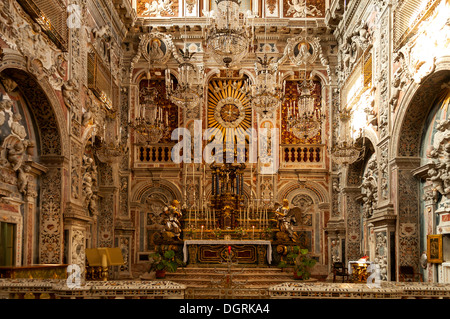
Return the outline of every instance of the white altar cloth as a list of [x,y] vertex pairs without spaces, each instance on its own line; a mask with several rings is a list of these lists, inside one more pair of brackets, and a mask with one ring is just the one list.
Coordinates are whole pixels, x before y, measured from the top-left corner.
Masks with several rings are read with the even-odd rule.
[[197,245],[201,244],[210,245],[253,245],[251,244],[260,245],[267,245],[267,260],[269,264],[271,264],[272,258],[272,252],[271,241],[267,240],[185,240],[183,249],[184,259],[185,264],[188,259],[188,252],[187,245],[197,244]]

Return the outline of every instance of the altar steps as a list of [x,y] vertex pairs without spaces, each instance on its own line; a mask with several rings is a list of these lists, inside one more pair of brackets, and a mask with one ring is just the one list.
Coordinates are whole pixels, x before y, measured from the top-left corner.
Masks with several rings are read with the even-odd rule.
[[[294,281],[292,273],[283,271],[278,268],[243,268],[235,267],[231,268],[229,272],[227,268],[221,267],[201,268],[188,267],[184,268],[180,268],[174,273],[166,273],[166,280],[172,281],[181,284],[186,285],[186,297],[192,299],[227,298],[255,299],[268,297],[268,288],[282,283]],[[225,281],[228,274],[232,275],[232,284],[227,287]]]

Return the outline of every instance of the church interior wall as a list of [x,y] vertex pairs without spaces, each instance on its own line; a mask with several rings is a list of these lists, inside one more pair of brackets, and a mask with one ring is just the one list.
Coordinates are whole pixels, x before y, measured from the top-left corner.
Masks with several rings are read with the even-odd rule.
[[[448,1],[438,1],[422,16],[417,16],[407,38],[401,38],[403,2],[381,1],[309,1],[307,20],[292,1],[243,1],[241,11],[257,13],[250,52],[236,68],[224,69],[208,51],[204,40],[209,12],[217,6],[214,1],[169,0],[154,6],[150,1],[134,0],[120,9],[98,0],[72,0],[82,26],[68,27],[66,36],[55,41],[55,34],[39,25],[18,0],[6,0],[0,12],[0,221],[16,225],[14,265],[51,264],[86,264],[86,249],[98,247],[120,247],[126,263],[116,269],[117,278],[136,278],[147,271],[149,254],[157,248],[162,225],[162,212],[174,199],[189,208],[196,206],[200,210],[213,196],[212,168],[207,163],[174,163],[170,152],[178,141],[171,138],[172,129],[184,127],[195,134],[195,120],[202,120],[202,132],[212,127],[225,131],[226,121],[218,117],[217,99],[213,98],[214,84],[226,85],[228,80],[256,82],[255,58],[265,53],[276,60],[287,88],[286,101],[298,99],[296,87],[304,70],[310,73],[317,85],[320,110],[326,116],[320,130],[312,138],[298,139],[287,128],[288,104],[284,104],[266,119],[250,108],[245,111],[241,128],[260,132],[267,127],[278,129],[277,153],[280,166],[276,174],[263,174],[261,169],[270,165],[246,163],[243,181],[243,200],[246,206],[255,198],[265,210],[287,198],[296,214],[297,224],[294,229],[317,262],[320,276],[328,276],[333,263],[357,260],[365,255],[381,265],[382,281],[399,280],[399,266],[411,266],[429,282],[444,282],[450,277],[449,247],[444,247],[444,261],[423,267],[419,259],[428,249],[428,235],[443,235],[448,246],[450,228],[444,188],[435,188],[448,181],[441,176],[435,185],[431,168],[445,161],[444,147],[437,142],[439,121],[448,120],[447,105],[434,102],[450,86],[449,25],[442,16],[450,11]],[[194,59],[204,73],[200,106],[187,110],[177,107],[167,94],[166,69],[177,83],[181,82],[181,73],[178,68],[185,46],[195,52]],[[137,134],[131,123],[141,115],[141,91],[148,86],[159,90],[158,102],[169,126],[163,138],[154,143]],[[354,142],[364,146],[363,154],[354,164],[340,165],[333,161],[332,149],[343,137],[341,116],[346,109],[352,114]],[[309,43],[311,63],[306,63],[298,52],[302,40]],[[30,147],[14,159],[12,143]],[[22,117],[16,125],[20,133],[14,133],[12,115],[20,113]],[[111,144],[120,155],[104,153]],[[443,153],[430,158],[430,146]],[[151,52],[154,39],[161,46]],[[230,87],[230,91],[238,97],[238,89]],[[203,139],[200,144],[202,151],[208,143]],[[232,103],[247,103],[243,97]],[[412,6],[419,9],[417,0]]]

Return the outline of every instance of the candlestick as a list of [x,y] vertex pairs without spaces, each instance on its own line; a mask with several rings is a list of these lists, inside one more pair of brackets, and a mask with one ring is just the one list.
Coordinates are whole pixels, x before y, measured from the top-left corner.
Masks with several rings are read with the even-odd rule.
[[242,223],[242,216],[241,207],[239,210],[239,221],[241,227],[242,225],[241,226]]
[[201,229],[201,240],[203,237],[203,227],[204,227],[202,224]]
[[252,236],[254,240],[254,235],[255,227],[253,224],[252,229],[253,236]]
[[189,214],[189,224],[190,226],[192,222],[191,221],[191,216],[192,214],[190,209]]

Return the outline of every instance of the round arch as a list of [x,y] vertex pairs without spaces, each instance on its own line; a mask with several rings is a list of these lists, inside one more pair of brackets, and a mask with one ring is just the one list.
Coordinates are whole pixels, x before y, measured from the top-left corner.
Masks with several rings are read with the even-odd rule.
[[38,79],[33,75],[29,73],[25,59],[18,54],[7,52],[0,64],[0,74],[3,74],[17,83],[24,96],[29,98],[27,101],[32,108],[32,112],[36,119],[37,124],[41,133],[41,142],[45,141],[48,143],[42,143],[42,155],[60,155],[69,158],[70,146],[68,134],[61,134],[67,126],[66,116],[64,113],[61,101],[51,84],[44,78]]
[[310,181],[304,182],[306,184],[301,185],[297,182],[290,182],[280,188],[278,192],[278,200],[281,204],[281,201],[285,198],[292,199],[293,196],[299,193],[300,189],[304,193],[309,195],[313,199],[315,204],[330,203],[329,192],[325,187],[318,183]]
[[413,82],[409,84],[401,101],[397,108],[398,110],[394,120],[392,134],[392,142],[390,146],[390,151],[392,158],[403,157],[415,157],[419,156],[420,148],[420,141],[422,134],[422,129],[428,114],[432,108],[434,100],[441,89],[442,84],[450,82],[450,57],[448,57],[440,60],[436,64],[435,71],[420,83]]
[[168,199],[176,199],[181,202],[182,198],[182,194],[180,188],[176,185],[166,180],[162,180],[156,183],[151,180],[139,182],[132,187],[131,194],[131,202],[142,203],[148,195],[149,195],[153,192],[165,193]]
[[41,263],[50,264],[63,262],[64,249],[63,228],[63,215],[65,206],[63,204],[63,193],[65,182],[64,169],[69,170],[68,166],[70,155],[70,147],[69,134],[65,134],[67,128],[66,109],[61,97],[46,77],[37,77],[30,71],[26,58],[16,51],[8,49],[4,51],[4,55],[0,65],[0,74],[5,78],[9,79],[17,84],[17,89],[7,93],[13,94],[17,92],[25,99],[29,111],[35,122],[37,134],[36,138],[39,142],[40,148],[39,161],[45,168],[39,178],[39,191],[36,195],[38,199],[29,214],[34,215],[39,224],[39,230],[24,228],[24,235],[26,244],[23,248],[28,257],[25,263]]
[[420,166],[421,146],[427,120],[437,98],[443,89],[442,85],[450,82],[450,57],[437,59],[434,71],[419,83],[411,82],[406,89],[403,97],[397,108],[397,113],[393,121],[392,138],[390,146],[391,162],[391,174],[397,182],[395,190],[396,194],[393,199],[396,212],[396,241],[407,243],[408,249],[401,245],[396,252],[396,266],[413,266],[418,272],[420,268],[418,262],[421,251],[420,243],[421,239],[421,226],[423,222],[420,211],[421,197],[419,196],[420,182],[418,178],[414,176],[414,170]]

